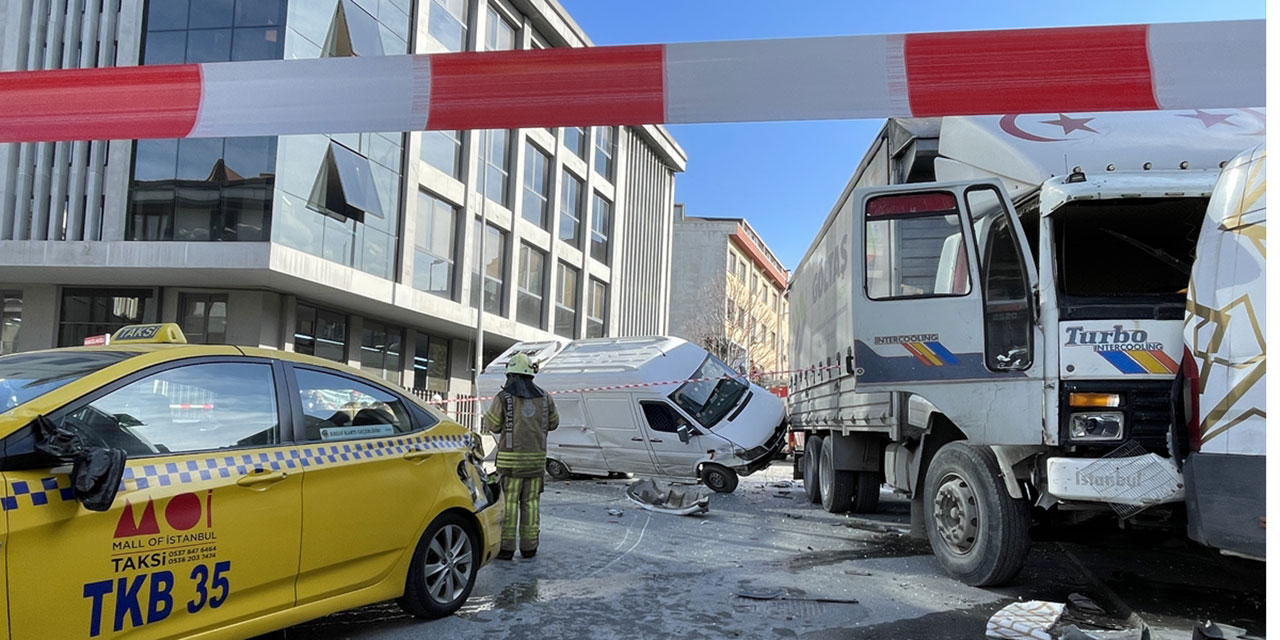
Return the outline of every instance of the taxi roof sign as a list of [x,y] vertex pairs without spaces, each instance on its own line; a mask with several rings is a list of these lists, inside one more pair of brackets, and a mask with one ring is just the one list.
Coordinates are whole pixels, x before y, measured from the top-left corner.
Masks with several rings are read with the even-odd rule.
[[175,323],[160,323],[158,324],[148,324],[128,325],[118,330],[110,339],[110,344],[140,344],[147,343],[162,344],[169,343],[184,344],[188,342],[179,326]]

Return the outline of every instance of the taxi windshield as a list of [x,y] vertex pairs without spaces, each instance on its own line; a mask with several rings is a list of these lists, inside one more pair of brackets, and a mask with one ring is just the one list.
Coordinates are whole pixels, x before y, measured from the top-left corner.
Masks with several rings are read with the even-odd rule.
[[725,364],[710,354],[693,375],[693,380],[684,384],[668,397],[677,404],[704,426],[712,428],[734,407],[748,388],[739,375]]
[[136,355],[132,352],[63,350],[59,351],[34,352],[0,356],[0,412],[5,412],[87,375]]

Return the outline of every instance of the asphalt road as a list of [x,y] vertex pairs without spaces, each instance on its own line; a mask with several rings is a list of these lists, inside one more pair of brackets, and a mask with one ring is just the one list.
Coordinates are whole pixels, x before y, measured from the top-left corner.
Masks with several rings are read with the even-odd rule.
[[[1069,617],[1101,638],[1138,638],[1140,625],[1151,625],[1154,638],[1187,639],[1197,618],[1243,626],[1261,638],[1265,633],[1265,586],[1263,565],[1215,556],[1167,533],[1116,532],[1113,526],[1041,532],[1024,570],[1011,585],[994,589],[971,588],[948,578],[933,559],[927,544],[906,537],[907,503],[885,492],[882,513],[867,517],[828,514],[805,500],[799,482],[790,481],[790,464],[779,464],[743,481],[735,494],[713,496],[710,513],[698,518],[651,513],[633,505],[622,494],[628,480],[549,481],[543,500],[541,550],[534,560],[497,561],[481,569],[472,598],[456,616],[427,623],[404,616],[392,602],[336,614],[286,630],[285,638],[353,638],[386,640],[425,637],[546,638],[934,638],[940,640],[982,638],[987,619],[998,609],[1021,598],[1064,602],[1071,593],[1086,594],[1108,611],[1103,615]],[[740,593],[785,594],[776,600],[751,600]]]

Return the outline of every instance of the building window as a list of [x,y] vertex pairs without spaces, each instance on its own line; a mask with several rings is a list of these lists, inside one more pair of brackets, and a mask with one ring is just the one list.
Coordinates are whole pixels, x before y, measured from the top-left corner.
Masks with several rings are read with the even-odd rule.
[[22,296],[20,291],[0,291],[0,355],[16,352],[16,345],[22,322]]
[[505,207],[510,207],[507,195],[511,160],[509,146],[510,134],[509,130],[487,130],[482,133],[481,158],[481,169],[484,173],[481,178],[483,182],[482,187],[487,198]]
[[[479,308],[481,291],[483,291],[484,311],[497,315],[504,315],[505,287],[505,255],[506,233],[495,227],[490,225],[485,228],[484,251],[482,263],[483,283],[481,283],[481,273],[473,271],[471,306]],[[473,225],[473,231],[477,244],[479,241],[481,224],[477,219]]]
[[735,274],[736,264],[737,259],[735,255],[730,251],[727,256],[727,272],[731,274]]
[[583,181],[566,170],[563,175],[560,205],[560,222],[559,235],[560,239],[575,247],[581,247],[581,236],[580,223],[582,216],[582,202]]
[[369,159],[338,143],[330,142],[307,204],[320,212],[340,220],[351,220],[364,223],[368,216],[386,219],[374,180],[372,167]]
[[445,395],[448,391],[450,372],[450,344],[448,339],[419,333],[415,347],[413,388]]
[[[129,196],[126,238],[132,240],[228,241],[269,241],[271,209],[274,192],[277,140],[273,137],[165,140],[144,140],[136,142]],[[148,2],[142,58],[145,65],[283,59],[285,0],[223,0],[219,2]]]
[[591,278],[588,293],[587,320],[585,338],[592,338],[604,337],[605,331],[607,300],[607,285],[601,281]]
[[188,343],[226,344],[226,331],[228,294],[190,293],[182,293],[179,297],[179,317],[182,330]]
[[757,295],[759,288],[759,274],[753,271],[751,277],[751,285],[750,294],[753,296]]
[[347,362],[346,352],[347,334],[347,317],[343,314],[299,303],[296,307],[296,326],[294,340],[295,352],[319,357],[343,363]]
[[531,143],[526,143],[526,154],[524,170],[524,194],[521,213],[526,220],[542,228],[546,228],[548,219],[547,213],[550,183],[550,160],[548,156]]
[[523,243],[520,248],[520,260],[518,280],[517,321],[538,328],[543,328],[543,314],[545,291],[545,270],[546,254]]
[[600,175],[610,181],[613,180],[614,161],[616,150],[616,129],[612,127],[598,127],[596,136],[594,169]]
[[117,329],[132,324],[156,322],[156,295],[152,289],[67,288],[62,291],[58,347],[82,345],[86,337],[114,333]]
[[453,300],[453,272],[456,253],[458,209],[441,199],[420,191],[418,205],[418,222],[415,235],[415,248],[413,282],[414,288]]
[[398,384],[401,377],[401,348],[404,329],[365,319],[363,324],[361,346],[360,369],[387,381]]
[[468,20],[467,9],[469,4],[469,0],[431,0],[429,12],[428,25],[429,34],[448,51],[459,52],[466,50],[467,40],[467,28]]
[[612,223],[612,204],[598,194],[593,194],[593,207],[590,255],[596,260],[608,265],[609,259],[609,239]]
[[462,136],[460,131],[427,131],[422,134],[422,145],[420,157],[431,166],[455,179],[461,179]]
[[587,130],[582,127],[563,127],[564,135],[564,145],[568,150],[579,158],[586,159]]
[[578,294],[579,270],[561,262],[559,266],[560,273],[556,304],[555,325],[555,333],[561,336],[572,339],[576,337],[578,306]]
[[495,7],[489,6],[487,16],[487,29],[485,45],[485,50],[491,51],[515,50],[515,28],[499,15]]

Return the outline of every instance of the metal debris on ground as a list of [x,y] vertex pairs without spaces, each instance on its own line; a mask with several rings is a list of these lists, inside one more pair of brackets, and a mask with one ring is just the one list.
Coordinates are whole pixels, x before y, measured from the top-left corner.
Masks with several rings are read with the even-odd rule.
[[1095,636],[1091,635],[1083,631],[1074,625],[1068,625],[1062,629],[1058,636],[1058,640],[1100,640]]
[[1041,601],[1026,601],[1013,603],[996,612],[987,622],[986,637],[991,638],[1011,640],[1053,640],[1047,629],[1054,625],[1062,615],[1066,604]]
[[607,509],[606,513],[611,516],[616,517],[620,517],[624,515],[623,511],[619,509]]
[[784,513],[783,515],[788,518],[793,519],[803,519],[804,515],[800,514]]
[[779,588],[777,589],[747,590],[740,591],[734,594],[738,597],[754,600],[784,600],[839,604],[858,604],[858,600],[850,598],[831,598],[802,596],[789,594],[786,590]]
[[1082,594],[1076,593],[1071,593],[1068,597],[1068,601],[1073,608],[1082,612],[1097,615],[1107,615],[1108,612],[1090,598]]
[[1251,640],[1256,637],[1249,634],[1245,629],[1211,621],[1207,621],[1203,624],[1197,626],[1192,635],[1192,640]]
[[678,515],[692,515],[705,513],[709,510],[710,491],[702,487],[673,485],[665,483],[660,485],[653,480],[646,478],[629,485],[626,490],[626,494],[629,499],[647,510]]

